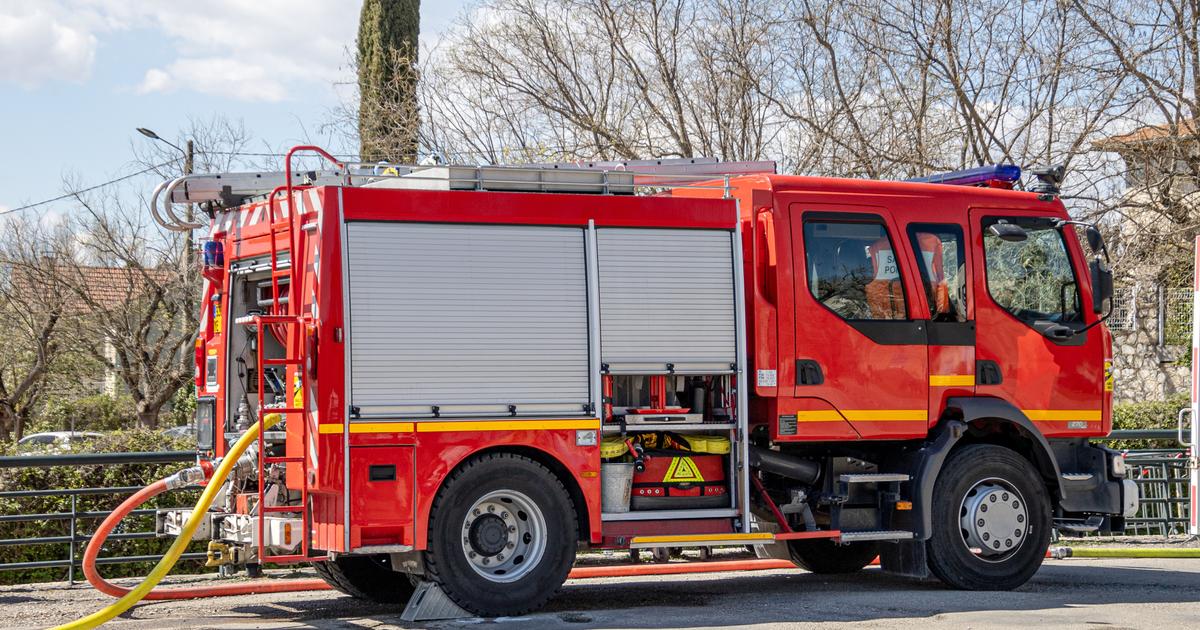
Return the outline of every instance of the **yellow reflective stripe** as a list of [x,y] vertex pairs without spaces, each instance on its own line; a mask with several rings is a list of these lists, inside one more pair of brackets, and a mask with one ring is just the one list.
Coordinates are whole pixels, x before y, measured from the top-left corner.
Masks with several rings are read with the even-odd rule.
[[581,420],[532,420],[478,421],[457,421],[423,422],[416,423],[417,432],[489,431],[551,430],[584,429],[600,429],[600,419],[583,419]]
[[1076,421],[1099,422],[1102,420],[1102,410],[1067,410],[1045,409],[1022,409],[1022,411],[1031,421]]
[[797,422],[826,422],[843,421],[844,419],[841,414],[834,410],[814,410],[812,411],[799,411],[795,413]]
[[929,380],[930,386],[960,386],[969,387],[975,385],[975,379],[974,375],[930,375]]
[[852,422],[859,421],[928,421],[928,409],[899,409],[897,410],[842,410],[843,415]]
[[[600,429],[600,419],[577,419],[575,420],[456,421],[406,422],[379,422],[369,423],[351,422],[350,433],[435,432],[455,432],[541,430]],[[343,432],[343,424],[319,424],[319,434],[339,434]]]
[[[382,422],[378,423],[350,423],[350,433],[379,433],[410,432],[414,432],[414,423],[410,422]],[[339,424],[321,424],[319,427],[319,433],[324,434],[341,434],[345,425]]]
[[716,540],[723,541],[774,541],[774,534],[766,532],[748,533],[702,534],[680,535],[636,536],[630,542],[645,544],[665,543],[678,543],[701,542]]

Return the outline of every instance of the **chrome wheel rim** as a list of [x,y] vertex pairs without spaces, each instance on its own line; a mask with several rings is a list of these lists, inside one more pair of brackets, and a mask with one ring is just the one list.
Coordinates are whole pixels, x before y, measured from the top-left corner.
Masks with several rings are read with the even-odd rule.
[[544,515],[536,503],[524,494],[513,490],[496,490],[481,496],[468,510],[461,529],[461,545],[464,556],[475,572],[492,582],[503,583],[519,580],[537,566],[545,553],[547,530]]
[[997,478],[990,478],[979,481],[967,491],[961,503],[959,517],[962,540],[968,550],[982,560],[989,562],[1001,562],[1009,558],[1022,548],[1031,531],[1027,503],[1019,491],[1007,481]]

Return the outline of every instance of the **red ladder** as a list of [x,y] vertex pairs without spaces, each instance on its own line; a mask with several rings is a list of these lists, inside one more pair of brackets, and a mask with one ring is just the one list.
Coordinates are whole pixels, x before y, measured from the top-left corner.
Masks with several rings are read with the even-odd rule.
[[[265,429],[258,434],[257,547],[259,564],[323,561],[327,556],[312,556],[310,546],[313,529],[310,505],[309,432],[308,400],[312,391],[308,368],[307,336],[313,324],[310,315],[301,312],[302,294],[301,285],[305,254],[301,245],[302,234],[298,226],[303,221],[303,208],[292,184],[291,163],[293,154],[302,150],[314,151],[335,164],[340,169],[345,167],[330,155],[317,147],[299,146],[290,150],[287,156],[286,184],[273,190],[267,201],[267,218],[270,255],[272,297],[270,313],[252,317],[257,333],[258,396],[258,420],[262,427],[267,415],[277,413],[300,424],[300,456],[267,456]],[[267,468],[274,464],[296,464],[301,474],[301,495],[299,505],[265,505],[265,481]],[[300,554],[269,554],[265,542],[267,514],[298,513],[302,524]],[[265,373],[272,366],[283,366],[284,400],[282,406],[267,407]],[[285,358],[268,358],[264,356],[265,330],[275,327],[285,348]],[[280,269],[278,239],[286,233],[290,264],[288,269]],[[292,394],[289,403],[289,365],[300,382],[299,396]],[[277,221],[280,192],[286,192],[287,216]],[[280,287],[280,281],[287,278],[288,296],[284,301]]]

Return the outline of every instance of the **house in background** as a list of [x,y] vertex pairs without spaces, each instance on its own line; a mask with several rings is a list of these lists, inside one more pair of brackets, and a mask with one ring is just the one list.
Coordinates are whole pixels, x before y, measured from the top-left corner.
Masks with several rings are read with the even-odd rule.
[[1192,291],[1189,244],[1195,235],[1194,225],[1200,217],[1200,139],[1195,119],[1178,123],[1143,127],[1126,134],[1106,138],[1093,144],[1095,150],[1117,154],[1125,164],[1124,189],[1119,206],[1124,219],[1115,228],[1117,242],[1145,238],[1146,231],[1158,231],[1178,239],[1184,249],[1180,259],[1158,256],[1126,257],[1115,271],[1117,278],[1116,309],[1108,324],[1114,335],[1115,398],[1119,401],[1163,400],[1173,395],[1189,392],[1190,382],[1189,350],[1191,341]]

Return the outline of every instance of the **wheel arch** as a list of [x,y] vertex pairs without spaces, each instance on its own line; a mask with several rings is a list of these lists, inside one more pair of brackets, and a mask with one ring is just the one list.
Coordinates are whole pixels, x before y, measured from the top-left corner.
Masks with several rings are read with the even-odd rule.
[[557,458],[550,453],[534,446],[514,444],[492,446],[474,451],[457,462],[439,485],[438,492],[452,474],[472,459],[492,454],[511,454],[525,457],[546,467],[562,482],[568,493],[576,513],[579,541],[590,541],[591,530],[588,505],[578,481],[573,473]]
[[1049,443],[1036,426],[1018,409],[1006,401],[994,398],[975,398],[960,397],[948,399],[944,418],[931,433],[931,439],[918,452],[908,467],[913,476],[914,526],[917,539],[929,539],[932,527],[932,497],[935,483],[948,456],[956,450],[970,444],[993,444],[1011,449],[1029,461],[1039,472],[1053,502],[1057,503],[1063,495],[1059,466]]

